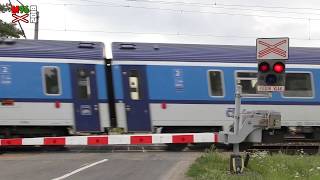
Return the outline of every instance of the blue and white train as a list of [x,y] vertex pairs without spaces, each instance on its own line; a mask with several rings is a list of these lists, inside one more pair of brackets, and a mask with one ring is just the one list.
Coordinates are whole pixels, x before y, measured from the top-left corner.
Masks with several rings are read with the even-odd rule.
[[105,56],[103,43],[55,41],[10,40],[3,40],[0,45],[0,96],[1,100],[0,113],[0,126],[1,134],[5,136],[16,136],[53,135],[64,135],[73,130],[78,131],[86,131],[99,132],[103,131],[103,127],[109,127],[109,119],[107,91],[107,84],[105,68]]
[[282,130],[276,133],[281,137],[296,138],[320,139],[320,94],[317,90],[320,86],[320,48],[302,48],[294,47],[290,48],[290,53],[286,68],[286,91],[282,93],[262,94],[256,91],[257,75],[256,48],[251,46],[204,45],[182,44],[136,43],[112,42],[112,59],[106,59],[104,45],[98,42],[11,40],[3,40],[0,45],[0,135],[8,136],[63,135],[80,132],[103,133],[114,127],[121,127],[127,132],[203,132],[225,130],[231,126],[233,121],[228,115],[233,110],[235,86],[237,82],[242,84],[244,94],[254,94],[258,96],[242,99],[242,110],[276,110],[282,112]]

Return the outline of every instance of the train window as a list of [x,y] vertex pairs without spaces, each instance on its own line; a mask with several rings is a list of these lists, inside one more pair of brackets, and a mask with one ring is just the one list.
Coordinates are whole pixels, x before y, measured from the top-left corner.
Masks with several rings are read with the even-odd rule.
[[60,95],[61,93],[60,73],[60,72],[58,67],[54,67],[44,66],[42,70],[43,83],[46,96],[47,95]]
[[[237,82],[242,86],[242,93],[245,94],[258,94],[265,95],[268,93],[266,92],[259,92],[256,90],[257,84],[257,73],[255,72],[237,72],[236,75]],[[262,97],[264,97],[263,95]]]
[[132,100],[140,100],[141,98],[140,86],[139,81],[139,75],[137,70],[131,70],[130,73],[129,80],[130,96]]
[[283,92],[283,96],[286,97],[313,97],[313,93],[312,80],[311,73],[301,73],[297,72],[299,73],[286,73],[285,92]]
[[79,69],[78,72],[77,82],[78,88],[78,97],[81,99],[89,99],[91,94],[90,79],[90,77],[89,72],[83,69]]
[[210,95],[213,96],[224,96],[224,91],[223,76],[222,71],[216,71],[210,70],[209,72],[208,70],[209,76],[210,91]]
[[257,77],[257,73],[255,72],[237,72],[237,77],[240,78],[249,78],[256,79]]

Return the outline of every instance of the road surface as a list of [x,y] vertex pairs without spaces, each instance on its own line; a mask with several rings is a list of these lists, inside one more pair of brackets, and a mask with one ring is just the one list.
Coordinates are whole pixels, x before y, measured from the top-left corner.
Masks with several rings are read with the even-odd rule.
[[75,152],[16,152],[12,153],[7,153],[0,155],[0,179],[11,180],[23,179],[26,180],[96,180],[179,180],[187,179],[184,175],[187,169],[194,160],[202,154],[199,152],[123,152],[107,153],[87,152],[83,153]]

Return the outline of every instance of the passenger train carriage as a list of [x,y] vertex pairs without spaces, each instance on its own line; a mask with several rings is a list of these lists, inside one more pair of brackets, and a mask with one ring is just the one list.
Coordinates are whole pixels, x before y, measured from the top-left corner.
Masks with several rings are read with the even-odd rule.
[[5,136],[12,135],[30,136],[39,134],[64,135],[69,133],[84,132],[103,133],[114,127],[123,128],[125,132],[203,132],[223,130],[229,129],[233,122],[231,115],[234,109],[234,96],[235,86],[237,82],[241,84],[243,93],[257,96],[243,99],[242,111],[251,110],[276,110],[282,113],[282,128],[279,135],[292,138],[315,138],[320,139],[320,124],[319,113],[320,99],[319,94],[316,90],[319,86],[318,78],[320,74],[320,48],[290,48],[286,69],[286,91],[282,93],[261,93],[256,91],[257,75],[256,48],[252,46],[202,45],[112,42],[112,60],[106,59],[104,45],[98,42],[14,40],[0,43],[0,98],[2,103],[0,107],[0,133]]
[[106,77],[105,70],[105,56],[103,43],[93,43],[65,41],[44,41],[22,40],[3,40],[0,45],[0,96],[1,100],[0,111],[0,133],[7,136],[14,135],[26,136],[31,135],[63,135],[68,134],[69,130],[89,132],[101,132],[104,127],[109,127],[109,118]]
[[320,98],[317,90],[319,86],[320,48],[291,48],[286,70],[286,92],[269,94],[256,92],[257,74],[256,47],[249,46],[198,45],[176,44],[139,43],[113,43],[112,47],[113,57],[112,64],[116,104],[121,116],[126,117],[127,131],[151,131],[153,127],[161,127],[163,132],[196,132],[220,130],[227,130],[234,120],[229,115],[234,109],[235,86],[238,81],[242,86],[242,93],[257,96],[243,99],[242,111],[251,110],[276,110],[282,112],[282,125],[287,137],[296,138],[319,138],[320,127],[319,112]]

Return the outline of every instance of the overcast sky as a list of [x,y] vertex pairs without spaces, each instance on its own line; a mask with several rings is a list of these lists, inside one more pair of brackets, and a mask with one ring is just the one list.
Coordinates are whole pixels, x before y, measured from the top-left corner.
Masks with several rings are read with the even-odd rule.
[[[289,0],[285,1],[273,0],[253,0],[249,1],[237,0],[126,0],[19,0],[27,5],[37,5],[40,13],[40,24],[39,39],[66,40],[78,40],[101,41],[106,44],[108,56],[110,56],[110,42],[119,41],[178,43],[216,44],[255,45],[256,38],[269,37],[290,37],[290,46],[313,46],[320,47],[320,1],[316,0],[300,1],[302,0]],[[28,24],[21,22],[28,39],[32,39],[34,35],[34,24]],[[1,14],[0,18],[8,21],[12,20],[11,13]],[[12,4],[19,5],[16,0],[11,0]],[[0,0],[1,3],[7,3],[7,0]]]

